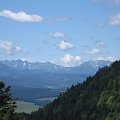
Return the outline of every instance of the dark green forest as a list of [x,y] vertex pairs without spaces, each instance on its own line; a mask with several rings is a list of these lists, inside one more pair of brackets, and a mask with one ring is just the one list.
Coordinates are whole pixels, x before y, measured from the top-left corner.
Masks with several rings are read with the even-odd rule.
[[[93,76],[92,77],[88,77],[87,80],[80,84],[74,85],[70,87],[72,88],[68,88],[66,92],[60,94],[60,96],[51,103],[47,105],[43,108],[39,108],[39,110],[33,112],[29,115],[22,113],[23,114],[18,114],[18,117],[14,112],[14,104],[11,105],[11,102],[7,102],[10,103],[11,108],[7,111],[3,111],[3,114],[0,113],[0,118],[4,117],[4,118],[0,120],[15,120],[10,118],[12,116],[11,115],[16,117],[16,120],[120,120],[120,61],[116,61],[109,67],[100,68],[98,72]],[[4,109],[3,104],[7,105],[5,104],[7,103],[3,103],[2,104],[0,100],[0,109],[1,111],[2,106]],[[9,94],[7,95],[9,96],[4,96],[10,98],[10,100],[7,101],[11,101],[11,98]],[[4,86],[0,88],[0,90],[3,90]],[[10,119],[5,118],[7,115]],[[0,96],[1,97],[2,96],[1,91]],[[9,110],[11,111],[10,113]]]

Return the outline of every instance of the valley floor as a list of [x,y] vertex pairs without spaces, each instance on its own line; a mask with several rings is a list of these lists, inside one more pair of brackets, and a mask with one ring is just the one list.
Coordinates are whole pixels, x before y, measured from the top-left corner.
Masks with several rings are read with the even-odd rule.
[[17,106],[18,106],[16,110],[16,112],[21,113],[23,112],[28,113],[32,113],[30,112],[35,111],[39,109],[39,107],[40,107],[42,106],[35,105],[35,104],[31,102],[17,101],[16,102]]

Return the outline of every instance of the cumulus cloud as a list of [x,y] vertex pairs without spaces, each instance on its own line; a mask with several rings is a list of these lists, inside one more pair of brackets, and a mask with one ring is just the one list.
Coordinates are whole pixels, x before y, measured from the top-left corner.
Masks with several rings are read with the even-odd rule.
[[54,33],[49,33],[49,36],[54,38],[63,39],[67,39],[66,35],[64,33],[58,32],[52,32]]
[[94,49],[92,49],[86,52],[89,54],[94,55],[100,53],[100,50],[98,49],[92,48]]
[[70,43],[67,39],[66,35],[63,33],[59,32],[55,32],[53,33],[49,33],[49,36],[53,38],[55,38],[62,39],[62,41],[56,45],[62,50],[68,50],[74,48],[74,45]]
[[70,43],[65,41],[61,41],[58,45],[58,47],[62,50],[68,50],[74,48],[74,46]]
[[22,51],[22,48],[18,46],[15,47],[12,43],[8,41],[4,41],[0,40],[0,51],[5,53],[9,55],[13,55],[14,54]]
[[108,21],[108,25],[112,25],[112,26],[116,25],[120,25],[120,13],[116,15],[111,17]]
[[11,19],[15,21],[22,22],[42,22],[43,21],[43,17],[35,14],[31,15],[26,13],[22,11],[16,13],[9,10],[4,10],[0,11],[0,16],[3,17]]
[[79,56],[73,56],[69,54],[66,54],[66,56],[65,54],[63,58],[61,58],[61,64],[66,67],[72,67],[79,66],[81,63],[81,57]]

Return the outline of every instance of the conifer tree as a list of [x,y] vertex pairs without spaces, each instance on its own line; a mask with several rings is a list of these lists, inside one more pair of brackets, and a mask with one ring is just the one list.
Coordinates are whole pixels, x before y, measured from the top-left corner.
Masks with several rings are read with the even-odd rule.
[[15,111],[16,106],[12,96],[10,92],[10,86],[6,87],[4,83],[1,81],[0,82],[0,120],[16,120],[16,116]]

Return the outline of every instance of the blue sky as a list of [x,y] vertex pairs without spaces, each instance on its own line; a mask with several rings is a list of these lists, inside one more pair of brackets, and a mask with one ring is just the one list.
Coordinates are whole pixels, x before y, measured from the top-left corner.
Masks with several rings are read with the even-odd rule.
[[37,61],[44,62],[49,61],[58,64],[66,66],[76,66],[80,64],[84,61],[91,60],[99,60],[103,59],[108,60],[112,60],[119,59],[120,53],[119,54],[120,44],[120,0],[77,0],[73,1],[67,0],[59,0],[61,1],[53,0],[50,1],[46,0],[36,0],[32,1],[26,0],[0,0],[0,60],[6,59],[10,60],[15,59],[25,59],[32,62]]

